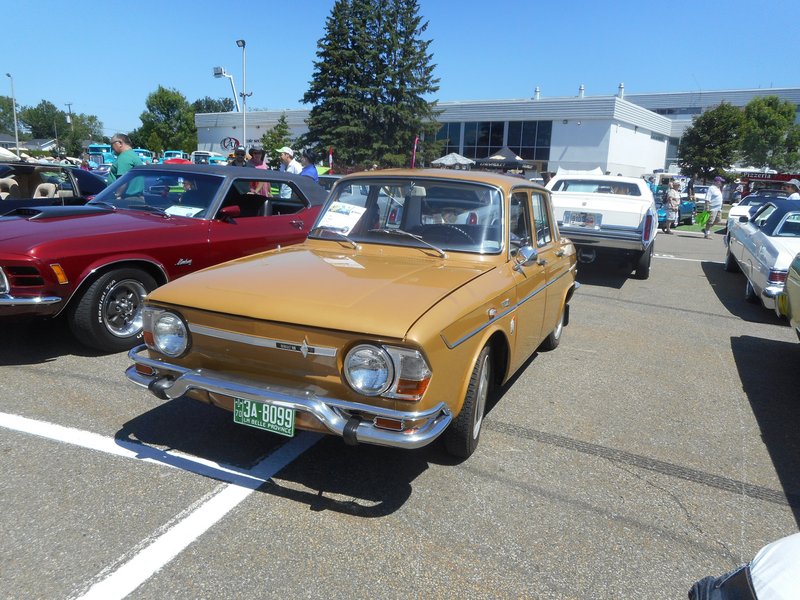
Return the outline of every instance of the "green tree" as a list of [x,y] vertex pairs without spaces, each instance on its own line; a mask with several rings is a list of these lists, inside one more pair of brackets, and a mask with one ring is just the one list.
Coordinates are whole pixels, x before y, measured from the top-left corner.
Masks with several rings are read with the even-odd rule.
[[725,102],[715,108],[707,111],[694,119],[692,125],[684,132],[679,145],[679,163],[684,174],[701,177],[707,179],[717,174],[721,174],[735,161],[739,147],[739,137],[743,116],[741,110]]
[[[409,165],[414,140],[418,135],[427,136],[433,141],[437,129],[435,103],[426,101],[424,97],[438,91],[438,79],[433,78],[432,56],[427,52],[430,42],[421,39],[429,24],[421,22],[417,0],[337,0],[326,20],[325,35],[319,42],[311,84],[301,101],[312,106],[307,123],[309,130],[304,139],[311,145],[325,149],[333,147],[337,162],[349,166],[362,166],[376,162],[384,166]],[[438,152],[433,142],[423,150],[432,156]]]
[[34,107],[24,107],[19,111],[18,116],[19,120],[29,129],[32,138],[37,139],[50,139],[54,138],[58,135],[59,138],[67,132],[67,122],[66,113],[60,110],[52,103],[46,100],[42,100],[39,104]]
[[0,133],[4,133],[14,135],[14,126],[13,105],[11,97],[4,96],[0,96]]
[[235,108],[234,102],[229,98],[224,98],[214,99],[208,96],[196,100],[191,104],[195,113],[208,113],[233,112]]
[[[749,165],[762,168],[773,168],[779,170],[786,170],[792,162],[790,145],[794,143],[792,131],[795,127],[796,105],[788,101],[781,101],[776,95],[753,98],[744,108],[744,118],[741,129],[741,150],[744,161]],[[796,155],[796,144],[794,150]]]
[[278,168],[280,164],[279,154],[275,150],[285,146],[291,146],[290,130],[285,113],[279,117],[275,126],[274,126],[264,133],[261,139],[261,144],[265,151],[265,161],[273,168]]
[[147,144],[153,134],[162,142],[164,149],[176,149],[191,153],[197,146],[197,132],[194,123],[194,110],[185,97],[177,90],[169,89],[159,86],[156,91],[150,94],[146,100],[146,111],[140,115],[142,126],[129,134],[136,145]]

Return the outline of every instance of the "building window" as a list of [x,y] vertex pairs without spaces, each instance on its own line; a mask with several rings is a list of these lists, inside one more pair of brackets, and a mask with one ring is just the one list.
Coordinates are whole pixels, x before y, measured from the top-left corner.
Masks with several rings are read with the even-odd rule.
[[447,140],[443,148],[443,154],[448,154],[453,152],[458,153],[459,151],[461,132],[461,123],[444,123],[437,133],[436,136],[436,140]]
[[552,134],[552,121],[509,121],[508,126],[507,146],[524,159],[529,160],[545,161],[549,160],[549,153]]
[[503,139],[505,122],[466,122],[464,125],[464,142],[463,155],[469,158],[485,158],[501,149],[503,143]]

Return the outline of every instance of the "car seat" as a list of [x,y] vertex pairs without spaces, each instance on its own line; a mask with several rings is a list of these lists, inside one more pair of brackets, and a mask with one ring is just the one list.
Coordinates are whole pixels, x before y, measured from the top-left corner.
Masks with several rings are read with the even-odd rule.
[[6,178],[0,178],[0,200],[11,199],[20,197],[19,185],[15,179],[8,177]]
[[33,198],[52,198],[56,196],[57,192],[57,186],[52,183],[42,183],[36,186],[33,196]]

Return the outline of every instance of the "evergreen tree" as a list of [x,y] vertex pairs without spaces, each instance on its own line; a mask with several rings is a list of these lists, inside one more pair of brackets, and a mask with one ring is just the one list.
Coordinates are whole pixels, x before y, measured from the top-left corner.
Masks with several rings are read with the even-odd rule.
[[683,173],[708,179],[715,175],[721,174],[735,162],[739,145],[739,134],[743,118],[741,110],[725,102],[695,118],[692,125],[684,133],[679,144],[679,160]]
[[[419,8],[417,0],[337,0],[326,22],[325,35],[319,42],[312,83],[301,101],[313,105],[307,123],[309,131],[304,138],[309,144],[323,148],[333,147],[337,163],[353,166],[364,166],[376,162],[384,166],[408,166],[415,137],[422,135],[434,139],[437,129],[435,103],[429,103],[423,97],[438,90],[438,79],[433,78],[432,56],[428,52],[429,42],[419,38],[428,28],[418,14]],[[424,150],[434,157],[437,148],[432,144]]]
[[290,131],[285,113],[280,116],[276,125],[263,134],[261,141],[262,147],[265,152],[265,162],[273,168],[278,168],[280,164],[279,154],[275,150],[285,146],[291,146]]

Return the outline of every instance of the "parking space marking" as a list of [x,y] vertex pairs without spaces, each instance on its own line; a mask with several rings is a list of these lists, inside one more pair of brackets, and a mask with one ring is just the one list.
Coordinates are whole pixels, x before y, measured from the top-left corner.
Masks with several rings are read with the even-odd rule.
[[101,580],[93,584],[84,594],[77,596],[77,600],[107,600],[122,599],[148,580],[182,551],[235,508],[262,484],[257,480],[266,481],[316,443],[322,436],[318,434],[303,432],[257,464],[251,471],[255,477],[252,481],[241,484],[228,484],[220,491],[154,539],[143,541],[144,548],[120,567],[107,576],[100,574]]
[[677,257],[673,255],[663,254],[657,253],[653,253],[653,257],[658,258],[690,262],[697,262],[715,264],[724,264],[724,261],[713,261],[705,259],[696,259]]

